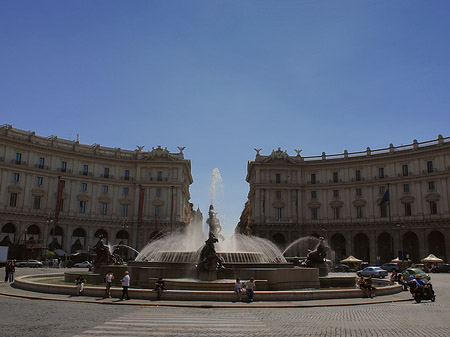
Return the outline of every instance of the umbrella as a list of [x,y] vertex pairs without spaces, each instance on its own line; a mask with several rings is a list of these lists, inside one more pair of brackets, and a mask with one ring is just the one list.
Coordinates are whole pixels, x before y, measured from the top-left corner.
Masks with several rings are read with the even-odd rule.
[[443,262],[443,259],[441,259],[437,257],[433,254],[431,254],[429,255],[420,261],[427,263],[439,263]]
[[358,259],[351,255],[345,259],[340,261],[342,263],[358,263],[363,261],[359,259]]

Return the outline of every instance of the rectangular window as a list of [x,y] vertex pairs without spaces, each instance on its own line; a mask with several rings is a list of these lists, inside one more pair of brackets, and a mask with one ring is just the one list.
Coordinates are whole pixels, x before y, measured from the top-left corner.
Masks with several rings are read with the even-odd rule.
[[45,160],[43,157],[40,157],[39,160],[39,168],[42,168],[40,169],[44,168],[44,164]]
[[129,180],[130,178],[130,172],[129,170],[125,170],[124,173],[124,180]]
[[36,181],[37,186],[42,186],[43,182],[43,177],[37,176]]
[[21,159],[22,155],[21,153],[16,153],[15,162],[16,164],[20,164],[21,163]]
[[403,187],[404,193],[410,193],[410,185],[408,184],[404,184]]
[[316,199],[317,197],[317,191],[311,191],[311,197],[312,199]]
[[160,217],[161,213],[161,206],[157,205],[156,207],[155,205],[155,216]]
[[385,177],[384,170],[384,168],[379,168],[379,178],[382,179]]
[[123,193],[124,195],[128,195],[129,193],[129,188],[128,187],[124,187],[123,189]]
[[103,177],[105,178],[109,178],[109,168],[104,168],[104,173]]
[[356,188],[356,195],[357,197],[361,197],[362,195],[362,188]]
[[128,205],[124,204],[122,204],[121,207],[121,215],[124,217],[128,216]]
[[316,184],[317,183],[316,178],[316,174],[311,174],[311,184]]
[[108,185],[102,185],[102,192],[104,193],[108,193]]
[[435,189],[435,182],[433,181],[429,181],[428,184],[428,188],[430,191],[434,191]]
[[277,220],[280,220],[282,216],[282,209],[280,208],[275,208],[275,215]]
[[405,216],[410,216],[412,215],[411,204],[409,203],[405,203],[404,206]]
[[163,173],[162,171],[157,171],[157,181],[162,181],[162,177]]
[[13,182],[18,183],[20,180],[20,174],[18,173],[14,173],[13,176]]
[[318,208],[311,208],[311,219],[313,220],[317,220],[318,218]]
[[278,172],[276,175],[276,182],[277,184],[281,183],[281,176]]
[[10,196],[10,206],[12,207],[16,207],[17,205],[17,193],[11,193]]
[[87,191],[87,183],[82,183],[81,186],[81,191],[85,191],[83,192]]
[[356,170],[355,174],[356,176],[356,181],[360,181],[361,179],[361,172],[360,170]]
[[276,191],[275,195],[276,193],[276,198],[277,200],[281,200],[282,199],[281,196],[281,191]]
[[385,186],[380,186],[379,189],[379,194],[382,195],[385,193]]
[[79,213],[84,214],[85,214],[86,210],[86,201],[80,201],[79,204]]
[[60,212],[62,212],[64,211],[64,203],[65,199],[61,199],[60,202],[60,210],[59,208]]
[[107,203],[101,203],[101,213],[102,215],[106,215],[107,213]]
[[333,190],[333,196],[334,198],[338,198],[339,196],[339,190]]
[[39,196],[34,196],[33,205],[33,209],[37,209],[36,210],[40,209],[41,199],[41,197]]
[[162,189],[158,188],[156,190],[156,197],[158,197],[158,198],[162,196]]
[[430,173],[434,172],[433,163],[433,161],[428,161],[427,164],[427,169],[428,173]]
[[387,206],[386,204],[382,204],[381,206],[380,204],[380,217],[387,217]]
[[333,182],[335,183],[339,182],[339,177],[338,172],[333,172]]
[[334,207],[333,210],[333,216],[335,220],[340,219],[340,209],[342,208],[338,207]]
[[408,176],[408,165],[402,165],[402,172],[403,176]]
[[430,210],[430,214],[434,215],[437,214],[437,203],[434,201],[430,201],[429,204]]
[[83,165],[83,169],[82,174],[86,176],[88,175],[88,165]]
[[362,217],[363,219],[363,206],[357,206],[356,209],[357,214],[357,218],[361,219]]
[[65,161],[61,161],[61,172],[66,172],[67,168],[67,162]]

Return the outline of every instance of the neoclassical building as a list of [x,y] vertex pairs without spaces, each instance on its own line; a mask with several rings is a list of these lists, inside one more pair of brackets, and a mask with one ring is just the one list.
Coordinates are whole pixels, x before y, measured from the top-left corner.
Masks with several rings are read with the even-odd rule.
[[139,146],[133,151],[104,147],[97,144],[85,145],[78,142],[60,139],[55,136],[41,137],[32,132],[15,129],[8,125],[3,125],[0,130],[0,245],[10,245],[24,250],[61,249],[68,253],[76,251],[89,251],[101,236],[110,244],[124,243],[139,250],[158,233],[178,229],[186,225],[192,217],[201,216],[200,212],[195,212],[190,201],[189,187],[193,183],[190,160],[184,158],[183,148],[179,147],[179,153],[173,153],[159,146],[144,152],[144,146]]
[[268,238],[283,248],[300,238],[310,236],[324,236],[332,249],[334,263],[351,254],[372,264],[386,262],[397,256],[398,252],[408,252],[411,261],[418,262],[431,252],[447,261],[450,256],[450,137],[444,139],[440,134],[436,140],[419,143],[415,140],[409,145],[373,150],[369,148],[362,152],[331,155],[322,154],[314,157],[301,157],[301,150],[295,150],[297,155],[291,156],[279,148],[268,155],[261,155],[258,148],[255,160],[249,161],[246,179],[250,186],[247,202],[237,230]]

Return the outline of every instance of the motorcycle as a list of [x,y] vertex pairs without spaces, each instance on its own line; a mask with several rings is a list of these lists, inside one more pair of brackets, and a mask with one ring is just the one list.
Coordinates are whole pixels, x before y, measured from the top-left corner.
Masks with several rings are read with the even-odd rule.
[[411,281],[407,283],[410,289],[410,292],[417,303],[419,303],[423,300],[430,300],[435,303],[435,294],[431,284],[426,284],[423,286],[419,286],[415,281]]

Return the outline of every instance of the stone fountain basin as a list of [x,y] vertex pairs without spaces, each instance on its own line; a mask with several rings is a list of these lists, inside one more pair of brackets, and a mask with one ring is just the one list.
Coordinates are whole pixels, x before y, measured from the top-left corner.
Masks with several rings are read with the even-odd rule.
[[[297,290],[275,291],[265,291],[256,289],[255,294],[255,301],[299,301],[329,299],[360,298],[365,297],[364,293],[359,289],[355,287],[350,288],[336,289],[319,289]],[[56,277],[60,278],[67,277],[67,273],[63,274],[54,274],[32,275],[17,277],[13,285],[18,288],[31,291],[46,293],[76,295],[76,286],[68,285],[48,284],[38,280]],[[186,301],[223,301],[230,302],[236,300],[236,296],[232,290],[223,291],[215,290],[174,290],[170,289],[164,292],[161,300]],[[389,285],[389,281],[385,280],[377,280],[377,285],[383,285],[377,288],[377,296],[389,295],[402,292],[402,287],[399,285]],[[139,289],[129,288],[129,294],[131,298],[138,299],[156,300],[156,293],[151,289]],[[83,296],[103,297],[104,293],[104,287],[92,286],[88,284],[83,292]],[[119,299],[123,291],[121,287],[116,286],[112,288],[112,296]],[[260,281],[262,286],[262,280],[256,280],[257,288]],[[79,275],[76,272],[72,275]]]

